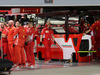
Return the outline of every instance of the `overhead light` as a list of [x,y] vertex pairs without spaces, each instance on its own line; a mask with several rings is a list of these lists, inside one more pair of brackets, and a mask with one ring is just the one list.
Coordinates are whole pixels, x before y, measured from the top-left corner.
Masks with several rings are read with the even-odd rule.
[[44,0],[45,3],[53,3],[55,1],[51,0]]

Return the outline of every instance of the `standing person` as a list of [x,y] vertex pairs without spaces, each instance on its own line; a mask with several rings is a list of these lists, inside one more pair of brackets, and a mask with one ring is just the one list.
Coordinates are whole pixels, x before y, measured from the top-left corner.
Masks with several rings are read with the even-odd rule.
[[85,21],[87,22],[84,22],[83,26],[84,24],[83,35],[87,34],[90,35],[90,31],[89,33],[85,33],[90,29],[90,25],[89,22]]
[[24,27],[23,26],[22,22],[19,22],[20,27],[17,29],[16,30],[13,35],[13,37],[17,35],[18,35],[17,39],[18,37],[18,40],[14,48],[15,48],[15,58],[17,62],[15,63],[17,64],[16,68],[19,69],[19,67],[23,67],[21,66],[25,67],[25,57],[24,48],[26,37],[26,32]]
[[12,21],[11,19],[8,23],[8,27],[9,25],[8,30],[8,42],[9,54],[9,60],[13,61],[14,63],[14,56],[13,52],[14,50],[13,45],[14,41],[13,34],[15,30],[14,23],[13,19]]
[[92,25],[90,29],[92,32],[93,30],[93,32],[94,36],[93,34],[94,38],[94,48],[97,52],[97,58],[100,59],[100,18],[99,16],[99,20],[98,20],[93,24]]
[[[7,40],[8,32],[7,27],[6,29],[4,23],[1,23],[1,27],[0,31],[2,31],[2,39],[3,51],[3,55],[7,55],[8,57],[8,41]],[[4,58],[9,59],[7,57]]]
[[94,22],[96,23],[93,23],[88,31],[85,32],[88,33],[91,31],[92,41],[92,49],[97,51],[97,58],[100,59],[100,49],[99,51],[100,47],[100,16],[97,21]]
[[[28,33],[30,28],[29,29],[29,24],[27,22],[27,25],[24,25],[25,30],[28,37]],[[28,47],[28,45],[26,45],[27,43],[24,45],[25,52],[29,50]],[[28,61],[26,59],[26,67],[28,65]],[[27,58],[27,53],[26,56]],[[27,40],[27,37],[26,38]]]
[[27,49],[24,51],[26,51],[27,61],[31,69],[35,68],[35,57],[33,52],[34,44],[35,44],[34,40],[36,31],[35,30],[33,24],[33,22],[29,22],[29,29],[30,27],[28,34],[27,41],[26,39],[27,45]]
[[[0,31],[2,32],[2,43],[3,55],[6,56],[7,56],[8,44],[7,38],[8,30],[5,28],[4,23],[1,23]],[[8,58],[6,57],[5,57],[6,59]],[[0,45],[1,47],[1,42]],[[0,39],[0,41],[1,41],[1,40]]]
[[[16,51],[15,46],[17,45],[18,39],[18,35],[17,35],[15,36],[14,37],[14,44],[13,42],[14,54],[15,60],[14,61],[15,65],[13,66],[15,66],[17,62],[16,57],[16,53],[15,49]],[[18,20],[15,24],[15,31],[21,26]]]
[[55,44],[56,44],[53,31],[51,28],[51,24],[52,23],[48,22],[46,23],[46,27],[42,29],[42,30],[40,38],[40,45],[42,45],[42,39],[43,37],[43,41],[45,48],[45,63],[47,63],[51,61],[50,49],[51,45],[51,40],[52,38]]

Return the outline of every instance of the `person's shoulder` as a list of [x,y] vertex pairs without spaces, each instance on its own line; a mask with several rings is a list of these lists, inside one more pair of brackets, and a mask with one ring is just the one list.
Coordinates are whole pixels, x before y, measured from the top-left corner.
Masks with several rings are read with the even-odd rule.
[[34,31],[36,31],[34,27],[33,27],[29,29],[31,30],[30,31],[36,32]]
[[100,23],[100,20],[98,20],[93,23],[96,24]]
[[50,28],[51,32],[52,31],[54,30]]
[[41,30],[46,30],[48,28],[45,27]]
[[10,30],[7,28],[3,29],[8,32]]
[[13,30],[17,30],[16,29],[13,25],[12,28]]

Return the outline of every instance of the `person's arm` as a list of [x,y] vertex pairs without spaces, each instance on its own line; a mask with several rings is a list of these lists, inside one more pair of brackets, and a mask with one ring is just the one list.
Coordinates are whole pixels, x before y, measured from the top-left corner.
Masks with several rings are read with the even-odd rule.
[[18,29],[16,29],[15,31],[14,29],[13,37],[17,35],[18,33]]
[[8,30],[5,30],[5,33],[2,34],[2,38],[6,38],[8,34]]
[[52,38],[54,42],[55,40],[54,35],[52,35]]
[[85,27],[83,30],[83,37],[86,33],[85,32]]
[[42,29],[40,37],[40,47],[42,44],[42,40],[44,32],[44,29]]
[[87,35],[90,31],[91,33],[91,30],[86,30],[88,31],[83,32],[83,37],[86,33]]
[[29,41],[31,36],[29,35],[28,34],[26,41],[27,43]]
[[88,33],[92,31],[90,29],[85,32],[86,33]]
[[40,46],[42,46],[42,40],[43,36],[41,34],[40,36]]
[[52,38],[54,42],[55,45],[56,43],[54,36],[53,34],[52,37]]
[[52,37],[52,38],[54,42],[55,45],[56,43],[53,30],[52,31],[52,35],[51,33]]
[[6,38],[6,35],[4,34],[2,34],[2,38]]
[[40,42],[42,42],[42,40],[43,36],[41,34],[40,36]]
[[[17,39],[15,38],[19,35],[17,35],[18,33],[18,29],[12,31],[15,33],[12,34],[14,39]],[[13,42],[13,47],[15,47],[14,40]]]
[[43,35],[45,34],[45,30],[43,29],[42,29],[40,37],[40,42],[42,42]]

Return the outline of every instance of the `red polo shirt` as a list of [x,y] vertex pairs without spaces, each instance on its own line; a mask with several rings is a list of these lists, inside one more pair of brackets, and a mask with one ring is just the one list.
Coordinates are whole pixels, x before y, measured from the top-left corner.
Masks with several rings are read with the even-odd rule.
[[48,38],[51,39],[52,38],[52,34],[53,36],[54,34],[52,29],[48,29],[46,26],[44,29],[43,27],[41,34],[43,37],[43,38],[47,38],[48,40]]

